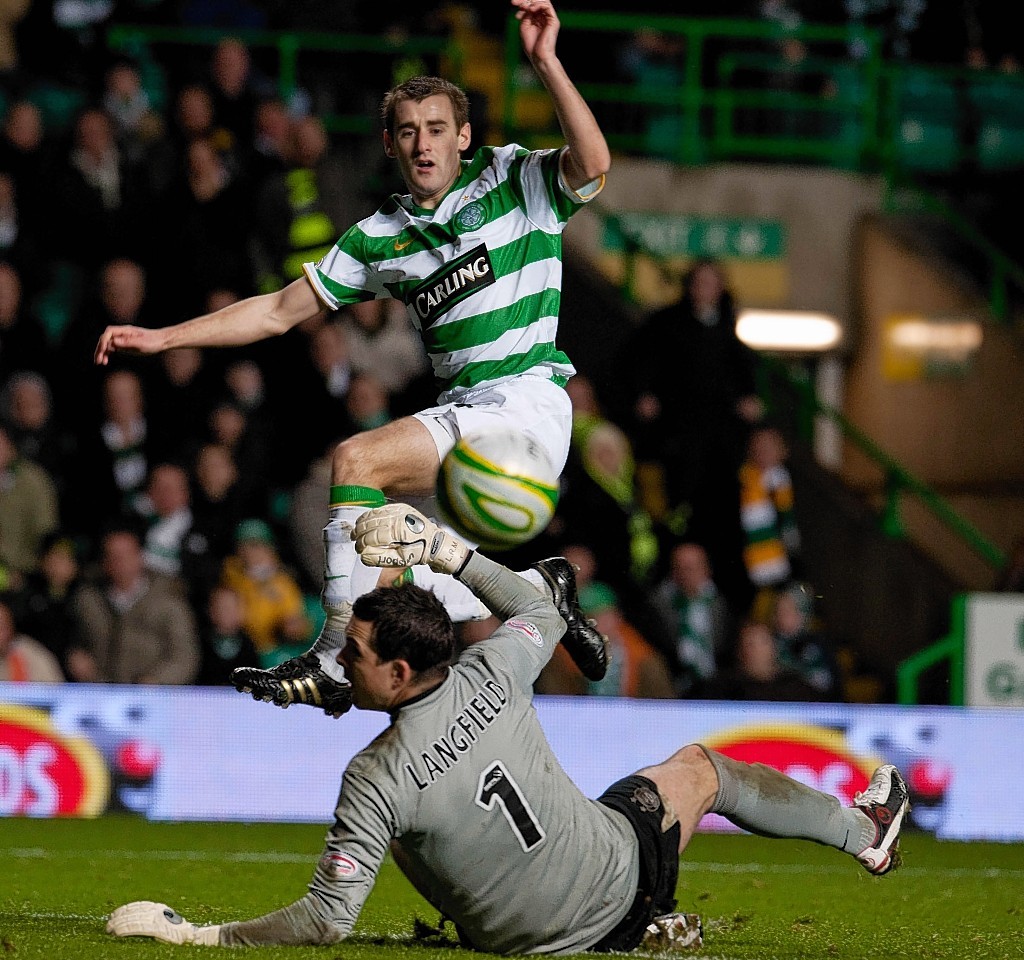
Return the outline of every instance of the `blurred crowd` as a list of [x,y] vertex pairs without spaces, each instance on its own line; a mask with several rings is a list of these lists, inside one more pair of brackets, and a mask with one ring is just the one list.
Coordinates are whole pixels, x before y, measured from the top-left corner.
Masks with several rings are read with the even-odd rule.
[[[336,74],[284,101],[245,45],[233,39],[163,62],[111,55],[102,37],[116,22],[438,32],[446,19],[435,10],[399,21],[366,4],[323,5],[93,0],[89,2],[0,5],[0,679],[223,684],[235,665],[272,665],[306,648],[317,633],[330,452],[341,438],[432,404],[435,391],[420,344],[400,307],[383,300],[318,318],[277,340],[228,351],[180,350],[96,367],[91,354],[100,332],[111,322],[161,326],[285,284],[325,251],[348,225],[372,211],[382,175],[375,145],[330,139],[317,112],[321,98],[346,89]],[[580,565],[581,604],[613,645],[613,668],[602,682],[589,685],[566,658],[556,657],[537,684],[544,693],[658,697],[819,700],[845,697],[837,655],[804,574],[786,436],[766,415],[755,388],[753,355],[734,336],[735,307],[719,264],[701,260],[688,273],[680,300],[650,316],[630,336],[614,383],[596,384],[583,369],[568,385],[574,408],[573,442],[555,521],[540,539],[504,557],[511,567],[561,553]],[[392,77],[366,77],[350,96],[379,95]],[[462,630],[467,644],[494,628],[484,620]]]
[[0,616],[0,679],[224,684],[233,665],[274,663],[308,646],[317,629],[329,452],[341,438],[434,402],[434,388],[418,338],[399,307],[381,301],[317,319],[280,341],[232,351],[183,350],[96,367],[91,354],[107,324],[163,325],[287,283],[327,250],[348,225],[373,211],[366,190],[372,167],[333,143],[309,100],[282,101],[244,44],[232,38],[161,62],[110,54],[103,32],[120,21],[212,24],[210,16],[227,16],[235,26],[265,26],[266,10],[207,6],[156,3],[4,4],[0,14]]
[[[557,655],[539,679],[538,689],[547,693],[627,696],[819,701],[844,699],[843,679],[835,646],[816,609],[814,587],[805,578],[787,439],[782,429],[768,417],[755,387],[756,357],[735,335],[735,306],[720,263],[698,259],[686,274],[680,300],[649,315],[623,343],[613,382],[597,384],[583,371],[568,382],[574,413],[573,439],[555,519],[541,538],[516,552],[524,565],[532,552],[562,553],[578,565],[581,605],[611,642],[612,668],[601,683],[587,683],[564,654]],[[470,640],[494,625],[476,626]]]

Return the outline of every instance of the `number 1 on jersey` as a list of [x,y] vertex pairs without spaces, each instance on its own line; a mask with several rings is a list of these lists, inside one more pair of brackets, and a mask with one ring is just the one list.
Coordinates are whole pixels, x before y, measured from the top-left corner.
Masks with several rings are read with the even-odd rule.
[[480,776],[475,803],[486,810],[491,811],[497,804],[516,835],[524,851],[529,852],[543,842],[546,835],[520,788],[501,761],[495,761],[484,770]]

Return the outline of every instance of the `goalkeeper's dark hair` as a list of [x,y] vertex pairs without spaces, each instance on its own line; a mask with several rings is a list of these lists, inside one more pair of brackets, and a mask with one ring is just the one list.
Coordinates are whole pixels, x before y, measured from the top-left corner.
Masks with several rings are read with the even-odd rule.
[[454,117],[456,132],[469,122],[469,104],[467,96],[463,90],[449,81],[439,77],[429,76],[415,76],[389,90],[381,102],[380,113],[383,129],[393,136],[397,103],[407,100],[419,102],[431,96],[440,95],[446,96],[451,103]]
[[453,659],[456,642],[455,628],[447,611],[435,594],[407,581],[390,586],[380,587],[357,598],[353,605],[353,616],[373,625],[373,647],[382,661],[404,659],[418,673],[433,671],[441,672]]

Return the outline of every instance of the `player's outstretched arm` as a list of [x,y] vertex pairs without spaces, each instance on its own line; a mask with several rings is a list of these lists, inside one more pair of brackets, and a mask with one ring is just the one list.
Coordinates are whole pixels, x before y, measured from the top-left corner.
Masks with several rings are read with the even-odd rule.
[[550,95],[568,148],[564,161],[563,170],[568,185],[576,191],[603,176],[610,170],[611,156],[606,140],[591,110],[570,79],[556,53],[556,40],[561,25],[550,0],[510,0],[516,11],[523,48],[535,71]]
[[153,354],[180,347],[212,347],[241,346],[283,333],[301,322],[312,318],[324,308],[308,281],[303,276],[277,292],[253,297],[231,304],[217,311],[171,326],[155,329],[124,325],[107,327],[100,336],[94,355],[95,364],[106,365],[112,353]]
[[119,907],[112,912],[106,926],[106,933],[120,937],[146,937],[177,945],[194,944],[210,946],[219,946],[219,926],[195,926],[166,904],[147,901],[136,901]]
[[335,943],[346,936],[351,924],[340,924],[322,916],[323,900],[308,892],[304,897],[290,905],[257,918],[218,925],[197,926],[188,921],[166,904],[147,901],[137,901],[119,907],[112,912],[106,924],[106,932],[117,937],[145,937],[173,944],[229,947],[252,946],[311,946]]

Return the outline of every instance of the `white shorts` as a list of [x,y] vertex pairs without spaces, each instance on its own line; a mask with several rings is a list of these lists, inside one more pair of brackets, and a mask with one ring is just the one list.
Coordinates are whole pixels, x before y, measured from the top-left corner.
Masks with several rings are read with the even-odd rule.
[[[542,445],[559,475],[566,464],[571,437],[572,419],[571,401],[565,389],[546,378],[527,374],[465,394],[459,401],[422,410],[413,416],[426,426],[434,441],[441,461],[462,436],[476,431],[508,426],[522,431]],[[430,499],[416,503],[429,515],[437,516]]]

